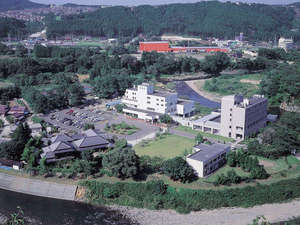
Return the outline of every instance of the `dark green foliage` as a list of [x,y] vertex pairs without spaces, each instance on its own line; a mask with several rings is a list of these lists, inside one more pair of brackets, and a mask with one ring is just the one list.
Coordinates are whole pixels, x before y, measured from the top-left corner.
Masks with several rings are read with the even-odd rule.
[[[236,188],[229,188],[218,190],[195,190],[182,188],[178,189],[164,184],[160,181],[141,183],[116,183],[114,184],[88,180],[80,183],[88,189],[86,197],[94,203],[103,204],[117,204],[126,206],[150,208],[151,209],[174,209],[181,212],[199,211],[205,209],[214,209],[224,207],[251,207],[262,204],[283,202],[300,197],[300,177],[281,181],[267,185],[259,185]],[[108,194],[109,198],[104,196],[104,189],[106,194],[110,189],[113,194]]]
[[204,61],[202,64],[202,70],[207,73],[212,75],[217,76],[230,65],[230,59],[227,55],[226,53],[215,53],[217,54],[213,55],[206,56]]
[[95,128],[94,124],[91,124],[88,123],[84,124],[83,128],[84,130],[95,129]]
[[25,22],[23,21],[12,18],[4,17],[6,18],[1,17],[0,20],[0,38],[7,38],[8,34],[12,35],[10,36],[12,37],[16,37],[19,39],[23,38],[27,34]]
[[31,131],[27,123],[20,123],[17,128],[12,135],[12,140],[7,142],[2,143],[0,146],[0,157],[18,161],[20,160],[26,144],[29,140],[31,137]]
[[41,45],[35,45],[33,51],[34,55],[39,58],[46,58],[50,57],[51,52],[49,48]]
[[300,104],[299,100],[300,98],[300,87],[299,78],[300,80],[299,64],[289,65],[284,64],[276,68],[265,74],[260,84],[260,89],[261,93],[268,97],[270,105],[278,105],[283,102],[287,102],[287,103],[291,102],[296,104]]
[[161,123],[170,124],[174,122],[171,116],[167,114],[163,114],[165,115],[160,116],[160,118],[159,118]]
[[300,128],[299,130],[300,124],[300,113],[285,112],[281,117],[278,122],[272,125],[272,128],[266,129],[262,134],[263,137],[269,135],[264,132],[271,132],[268,130],[272,129],[271,138],[268,138],[268,141],[266,143],[266,139],[262,139],[263,143],[261,145],[257,140],[253,140],[248,143],[248,150],[250,154],[261,156],[268,158],[278,158],[281,156],[285,156],[290,155],[292,151],[300,151]]
[[123,113],[123,110],[126,106],[123,104],[117,104],[115,107],[116,111],[119,113]]
[[102,163],[104,168],[109,169],[107,170],[111,171],[112,175],[123,179],[125,178],[134,177],[138,174],[140,169],[139,166],[139,159],[134,150],[130,147],[116,146],[118,147],[104,155]]
[[[238,151],[228,153],[226,157],[227,163],[230,167],[239,167],[246,172],[250,172],[250,179],[265,179],[269,177],[269,176],[262,165],[259,165],[259,163],[258,159],[251,156],[246,152],[242,150]],[[235,183],[236,181],[241,182],[242,179],[235,176],[234,176],[232,172],[231,172],[227,174],[227,177],[218,177],[216,184],[225,184],[227,185],[231,183]],[[242,178],[245,179],[247,178]],[[233,181],[235,182],[230,182]]]
[[241,182],[242,180],[243,179],[239,176],[237,174],[234,170],[230,170],[232,171],[228,171],[226,175],[224,174],[218,175],[218,176],[215,182],[215,185],[229,185],[233,183],[233,184],[237,184]]
[[194,35],[203,37],[234,38],[236,34],[243,32],[251,40],[269,40],[284,33],[288,36],[294,34],[289,30],[293,27],[292,23],[296,15],[291,7],[275,7],[267,5],[257,4],[250,5],[246,4],[223,3],[215,1],[210,1],[191,4],[175,4],[160,6],[140,6],[132,8],[119,6],[100,9],[94,12],[81,15],[80,17],[76,16],[64,16],[61,21],[57,21],[54,16],[49,16],[46,21],[48,37],[52,38],[69,34],[98,36],[115,37],[134,37],[140,34],[153,35],[157,36],[166,33]]
[[175,158],[167,160],[168,161],[163,162],[161,170],[163,174],[167,175],[168,176],[173,180],[176,181],[180,181],[184,183],[188,181],[189,182],[194,180],[195,178],[195,173],[191,166],[189,166],[185,160],[183,158],[179,157],[175,157]]
[[21,92],[20,88],[14,86],[10,86],[5,88],[0,88],[0,101],[3,102],[7,102],[14,99],[15,98],[19,98],[21,94]]
[[162,166],[164,162],[164,159],[159,157],[152,157],[145,155],[140,157],[140,165],[141,171],[142,171],[147,174],[157,173],[161,171]]
[[204,140],[203,136],[199,133],[195,136],[195,141],[196,145],[199,144],[203,143],[204,141]]

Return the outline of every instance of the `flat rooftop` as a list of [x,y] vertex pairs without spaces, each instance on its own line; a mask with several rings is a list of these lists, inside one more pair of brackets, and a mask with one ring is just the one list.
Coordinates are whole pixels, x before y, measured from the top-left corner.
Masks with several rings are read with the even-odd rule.
[[229,147],[230,149],[230,145],[228,144],[216,144],[210,145],[204,144],[200,144],[193,147],[200,150],[188,156],[188,158],[199,161],[206,162],[214,158],[218,155],[224,152]]

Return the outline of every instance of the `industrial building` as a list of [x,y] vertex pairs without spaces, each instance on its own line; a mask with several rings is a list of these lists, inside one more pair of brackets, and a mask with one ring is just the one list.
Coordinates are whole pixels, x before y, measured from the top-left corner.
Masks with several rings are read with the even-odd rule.
[[122,103],[126,105],[126,108],[122,111],[128,115],[136,117],[140,119],[151,121],[153,122],[158,119],[160,115],[166,114],[175,115],[183,117],[188,117],[194,114],[194,102],[192,101],[178,99],[178,94],[174,92],[165,92],[155,91],[153,85],[146,83],[142,83],[144,84],[126,90],[125,94],[122,99]]
[[205,53],[216,52],[223,52],[228,53],[230,49],[224,48],[210,46],[206,47],[183,47],[173,46],[175,47],[170,46],[169,42],[167,41],[156,41],[154,42],[140,42],[140,46],[139,50],[142,52],[150,52],[154,51],[157,52],[176,52],[174,53],[183,52],[201,52]]
[[252,134],[256,133],[262,128],[266,126],[267,120],[267,107],[268,103],[267,99],[260,95],[255,95],[250,98],[244,98],[243,96],[235,95],[227,96],[222,98],[221,108],[221,112],[214,112],[204,117],[197,120],[193,121],[191,125],[193,129],[198,130],[205,132],[219,135],[236,139],[243,139],[248,136]]

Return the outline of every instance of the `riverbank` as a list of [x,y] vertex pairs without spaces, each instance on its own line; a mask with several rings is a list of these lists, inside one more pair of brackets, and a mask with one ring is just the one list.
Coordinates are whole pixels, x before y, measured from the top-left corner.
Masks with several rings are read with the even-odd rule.
[[268,204],[257,206],[250,208],[224,208],[213,210],[205,210],[197,212],[192,212],[188,214],[180,214],[173,210],[156,210],[140,209],[128,207],[116,206],[110,206],[111,209],[120,211],[124,215],[126,215],[134,221],[137,221],[141,225],[215,225],[244,225],[251,224],[256,217],[264,215],[268,222],[272,223],[289,220],[295,217],[300,217],[300,198],[291,202],[278,204]]
[[206,81],[211,79],[200,79],[198,80],[185,81],[186,84],[198,94],[212,101],[219,102],[221,102],[221,96],[216,95],[208,92],[203,89],[203,87]]
[[45,181],[20,177],[3,173],[0,173],[0,188],[2,189],[16,192],[26,194],[43,197],[58,199],[67,200],[71,200],[71,201],[75,200],[77,185],[71,185]]

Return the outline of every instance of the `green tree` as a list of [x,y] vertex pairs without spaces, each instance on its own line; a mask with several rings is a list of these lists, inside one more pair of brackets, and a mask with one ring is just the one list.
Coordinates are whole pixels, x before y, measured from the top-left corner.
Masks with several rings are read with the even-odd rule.
[[139,166],[139,157],[136,155],[134,150],[129,147],[124,147],[120,149],[119,150],[120,146],[104,155],[102,162],[104,168],[108,169],[112,174],[112,175],[123,179],[125,178],[134,177],[138,174],[140,169]]
[[230,58],[224,53],[217,53],[214,55],[206,56],[204,61],[202,65],[202,70],[207,73],[212,75],[217,76],[230,65]]
[[195,141],[196,145],[200,144],[204,142],[204,140],[203,136],[199,133],[195,136]]
[[168,176],[173,180],[176,181],[178,180],[184,183],[188,181],[189,182],[195,179],[195,174],[193,169],[187,163],[183,158],[179,157],[175,157],[175,158],[165,161],[162,166],[162,173],[163,173]]

